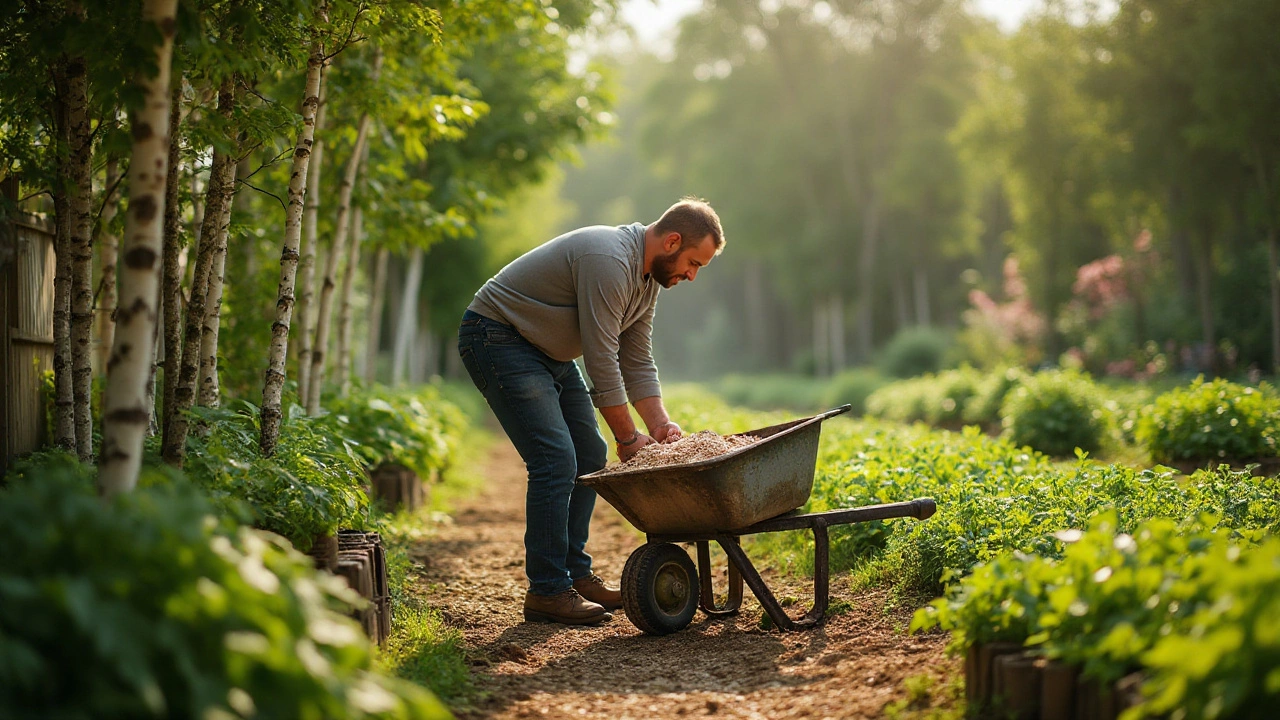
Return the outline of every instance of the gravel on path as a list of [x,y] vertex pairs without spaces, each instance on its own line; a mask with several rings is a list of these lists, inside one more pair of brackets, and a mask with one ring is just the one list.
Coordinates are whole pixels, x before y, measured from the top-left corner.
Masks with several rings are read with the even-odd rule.
[[[765,719],[882,717],[887,704],[908,698],[904,679],[928,675],[935,692],[914,699],[923,706],[945,702],[939,689],[961,674],[961,661],[944,655],[945,635],[906,635],[912,609],[887,610],[884,591],[854,595],[838,576],[832,581],[832,604],[849,607],[815,630],[787,633],[759,628],[762,610],[749,591],[738,616],[711,620],[700,612],[687,629],[666,637],[643,636],[619,610],[611,622],[591,629],[523,622],[521,609],[526,586],[523,568],[525,469],[511,444],[499,439],[485,461],[485,488],[411,552],[420,567],[416,580],[430,605],[440,608],[447,623],[461,630],[479,691],[467,706],[453,708],[459,718],[593,718],[604,720],[701,717]],[[627,557],[644,538],[602,500],[597,503],[588,550],[593,555],[597,573],[616,586]],[[812,599],[812,585],[805,579],[780,576],[765,567],[761,572],[778,598],[799,597],[793,617]],[[723,592],[726,568],[717,569],[716,587]]]

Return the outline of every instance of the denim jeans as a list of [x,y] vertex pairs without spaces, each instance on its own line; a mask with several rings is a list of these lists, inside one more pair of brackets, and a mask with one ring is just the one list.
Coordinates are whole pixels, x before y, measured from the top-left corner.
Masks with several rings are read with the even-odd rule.
[[464,366],[524,461],[529,475],[526,497],[526,572],[533,595],[554,595],[571,587],[573,581],[592,574],[591,556],[585,552],[596,492],[575,482],[577,477],[605,467],[607,445],[598,428],[595,411],[577,364],[556,361],[529,343],[512,327],[467,310],[459,328],[459,350]]

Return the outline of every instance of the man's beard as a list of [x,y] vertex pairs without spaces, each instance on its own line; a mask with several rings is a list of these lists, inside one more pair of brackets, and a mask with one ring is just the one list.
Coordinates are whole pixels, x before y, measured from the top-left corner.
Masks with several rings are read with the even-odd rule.
[[658,256],[653,259],[651,270],[652,277],[664,288],[671,288],[675,283],[678,276],[675,271],[675,267],[682,250],[677,250],[666,256]]

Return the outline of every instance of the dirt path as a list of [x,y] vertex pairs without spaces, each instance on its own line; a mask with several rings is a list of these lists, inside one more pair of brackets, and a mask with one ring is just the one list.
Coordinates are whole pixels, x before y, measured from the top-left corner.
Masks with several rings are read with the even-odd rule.
[[[473,706],[455,709],[460,718],[598,718],[611,720],[715,716],[719,718],[880,718],[887,703],[907,697],[902,680],[926,673],[937,687],[960,672],[960,663],[944,656],[942,636],[911,637],[901,631],[910,621],[910,611],[885,613],[883,595],[852,596],[839,579],[833,577],[832,600],[853,602],[854,610],[833,616],[820,629],[792,634],[759,630],[761,607],[749,593],[737,618],[710,620],[700,612],[685,631],[661,638],[642,635],[619,610],[612,622],[594,629],[522,622],[521,607],[526,584],[523,572],[523,531],[524,465],[512,447],[504,440],[494,444],[485,463],[487,482],[481,494],[461,506],[452,522],[414,550],[414,560],[425,565],[422,578],[430,604],[442,609],[447,622],[463,631],[480,694]],[[599,501],[587,550],[593,555],[597,572],[615,585],[627,557],[643,540],[611,507]],[[776,596],[812,597],[812,586],[763,572]],[[716,586],[725,587],[722,568]]]

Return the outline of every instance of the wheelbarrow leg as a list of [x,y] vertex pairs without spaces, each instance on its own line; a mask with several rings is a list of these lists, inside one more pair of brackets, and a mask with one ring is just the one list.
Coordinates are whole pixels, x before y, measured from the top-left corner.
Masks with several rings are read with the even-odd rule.
[[[738,612],[743,596],[743,579],[736,565],[730,561],[728,565],[728,597],[723,607],[716,607],[712,578],[712,569],[708,540],[697,541],[698,567],[700,583],[700,608],[709,616],[716,617],[732,615]],[[738,537],[732,537],[730,543],[736,546],[738,542]],[[722,548],[725,541],[720,539]]]
[[737,567],[743,578],[776,626],[787,631],[811,628],[822,622],[829,604],[829,541],[826,524],[820,521],[812,527],[815,543],[814,588],[814,600],[811,610],[800,619],[794,620],[786,613],[765,583],[733,536],[721,535],[718,540],[730,559],[731,565]]

